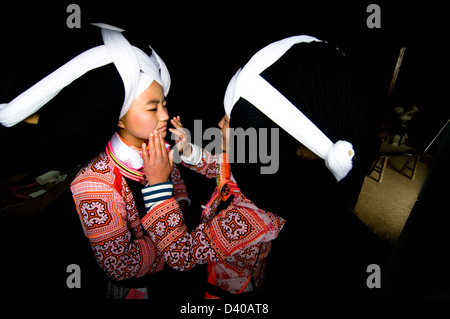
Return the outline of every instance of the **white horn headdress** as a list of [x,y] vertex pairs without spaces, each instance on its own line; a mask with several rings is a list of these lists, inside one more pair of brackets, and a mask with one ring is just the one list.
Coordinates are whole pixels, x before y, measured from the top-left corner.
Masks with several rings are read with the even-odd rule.
[[355,153],[352,144],[346,141],[338,141],[334,143],[294,105],[260,75],[265,70],[273,64],[280,58],[294,45],[298,43],[307,43],[321,40],[308,36],[294,36],[273,43],[262,49],[253,56],[246,65],[235,74],[228,85],[224,99],[225,112],[231,118],[232,108],[241,97],[248,101],[292,136],[298,141],[324,160],[327,167],[333,174],[338,182],[342,180],[352,168],[352,159]]
[[0,105],[0,122],[3,126],[10,127],[20,122],[36,112],[59,93],[64,88],[87,72],[113,62],[122,79],[125,90],[125,96],[119,119],[125,115],[134,100],[138,96],[154,81],[158,82],[163,88],[164,95],[167,95],[170,87],[170,75],[164,62],[152,48],[151,57],[138,48],[131,45],[121,33],[125,30],[105,24],[96,22],[95,26],[100,27],[104,44],[90,49],[80,54],[62,66],[8,103]]

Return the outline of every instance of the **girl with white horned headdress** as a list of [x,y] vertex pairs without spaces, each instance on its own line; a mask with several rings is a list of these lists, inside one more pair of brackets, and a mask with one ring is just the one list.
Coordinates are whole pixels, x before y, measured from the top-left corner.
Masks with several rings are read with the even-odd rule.
[[[170,87],[170,75],[164,62],[150,47],[141,49],[130,44],[123,34],[123,30],[107,24],[94,24],[96,32],[104,43],[81,53],[8,103],[0,106],[0,123],[7,128],[33,117],[37,130],[36,142],[50,151],[44,153],[52,164],[66,161],[80,165],[94,157],[78,174],[70,186],[84,232],[90,243],[98,263],[110,279],[116,282],[138,278],[162,270],[164,261],[150,237],[143,231],[140,220],[146,213],[140,189],[152,180],[148,175],[146,180],[142,171],[143,162],[140,145],[147,140],[150,131],[157,130],[162,139],[166,137],[169,118],[165,101]],[[117,291],[119,297],[142,297],[147,295],[145,284],[136,281],[120,285],[128,288],[119,288],[113,285],[111,291]],[[177,168],[171,165],[170,179],[175,185],[173,194],[183,207],[188,203],[186,188]],[[69,150],[69,155],[60,154],[65,150]],[[170,151],[164,141],[166,152]],[[145,288],[140,291],[130,288]]]
[[[365,104],[345,55],[333,46],[309,36],[295,36],[272,43],[255,54],[250,60],[230,81],[224,99],[225,112],[231,128],[280,128],[280,170],[274,174],[260,175],[261,168],[265,163],[234,163],[217,166],[230,168],[235,178],[227,181],[224,177],[226,193],[237,195],[226,209],[214,211],[217,207],[216,199],[223,200],[220,179],[228,171],[219,169],[217,175],[219,181],[208,215],[194,231],[188,232],[184,224],[183,217],[170,193],[171,183],[150,186],[144,189],[148,214],[143,220],[143,225],[152,235],[160,252],[164,254],[167,263],[175,269],[186,270],[198,264],[208,263],[208,282],[227,293],[213,292],[216,296],[253,291],[260,286],[262,277],[253,275],[260,274],[272,241],[277,258],[269,260],[271,296],[276,297],[292,293],[292,289],[305,287],[305,292],[325,291],[322,282],[329,283],[329,277],[323,276],[322,269],[330,264],[317,265],[318,262],[333,260],[334,254],[327,255],[338,241],[321,235],[330,225],[339,228],[342,210],[354,196],[355,182],[362,178],[361,172],[366,167],[368,154],[363,145],[364,137],[370,135]],[[159,166],[156,160],[162,146],[155,137],[148,139],[154,156],[144,160],[144,172],[150,176]],[[208,155],[191,145],[191,156],[184,160],[201,171],[208,172]],[[153,192],[165,192],[167,197],[156,200],[152,199]],[[320,215],[323,211],[333,217],[320,224],[311,223],[329,216]],[[308,239],[314,243],[313,253],[309,256]],[[278,233],[282,240],[285,244],[277,247]],[[180,148],[190,147],[183,143]],[[322,247],[324,239],[328,246]],[[310,262],[312,256],[319,258]],[[317,212],[318,216],[310,217]]]

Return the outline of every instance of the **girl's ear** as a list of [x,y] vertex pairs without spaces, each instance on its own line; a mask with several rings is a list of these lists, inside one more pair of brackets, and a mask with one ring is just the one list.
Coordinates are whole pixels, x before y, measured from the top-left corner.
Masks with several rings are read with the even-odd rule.
[[34,114],[25,119],[24,122],[25,122],[29,124],[38,124],[40,115],[38,114],[40,113],[34,113]]
[[125,125],[123,121],[122,120],[121,118],[118,123],[118,127],[124,129],[125,129]]

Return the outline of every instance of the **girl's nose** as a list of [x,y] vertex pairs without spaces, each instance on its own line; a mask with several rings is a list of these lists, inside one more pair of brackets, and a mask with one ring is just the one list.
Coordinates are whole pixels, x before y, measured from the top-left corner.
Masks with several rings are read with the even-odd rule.
[[160,120],[163,121],[167,121],[169,120],[169,116],[167,110],[168,109],[163,108],[160,115]]

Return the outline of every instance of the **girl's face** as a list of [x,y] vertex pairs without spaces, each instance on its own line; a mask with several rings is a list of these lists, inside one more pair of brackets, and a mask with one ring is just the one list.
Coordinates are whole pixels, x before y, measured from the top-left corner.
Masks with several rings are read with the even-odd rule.
[[156,129],[164,139],[167,134],[167,125],[169,117],[166,106],[166,102],[161,85],[154,80],[151,85],[140,95],[134,100],[129,110],[119,121],[119,135],[127,142],[139,148],[140,148],[143,142],[147,143],[149,134]]
[[228,152],[229,150],[228,140],[229,132],[229,117],[225,114],[224,116],[218,124],[221,130],[222,136],[222,147],[223,151]]

